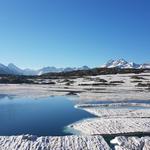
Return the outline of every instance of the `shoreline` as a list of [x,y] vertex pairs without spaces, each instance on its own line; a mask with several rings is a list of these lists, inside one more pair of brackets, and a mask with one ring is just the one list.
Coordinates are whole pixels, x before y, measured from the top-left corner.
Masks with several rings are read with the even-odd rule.
[[[106,75],[92,76],[87,79],[88,78],[81,78],[71,79],[67,82],[62,79],[62,81],[55,79],[51,81],[57,83],[53,85],[33,84],[0,84],[0,94],[15,95],[13,96],[19,97],[38,98],[52,96],[77,96],[76,101],[79,103],[97,102],[106,101],[115,101],[113,102],[121,101],[119,102],[137,100],[149,101],[150,99],[150,95],[149,88],[147,87],[143,87],[137,86],[139,81],[145,83],[145,84],[150,82],[150,73],[144,73],[138,75],[143,79],[132,79],[132,77],[137,76],[136,74],[124,74],[110,75]],[[103,83],[96,80],[101,79],[108,81],[106,85]],[[73,83],[70,85],[66,85],[69,81]],[[112,82],[117,83],[112,86],[111,84]]]
[[[69,99],[74,101],[77,105],[73,106],[77,109],[81,109],[90,113],[97,117],[82,120],[73,123],[65,128],[67,132],[67,127],[73,126],[68,130],[72,130],[72,132],[78,134],[76,135],[50,137],[46,136],[41,138],[44,140],[48,140],[52,138],[57,139],[55,144],[61,146],[61,139],[66,138],[66,143],[72,143],[72,137],[75,137],[75,139],[80,139],[81,141],[88,136],[87,141],[94,137],[93,141],[99,139],[103,140],[102,136],[108,136],[123,137],[130,132],[132,135],[137,136],[136,133],[139,134],[145,132],[147,136],[150,132],[150,118],[147,117],[150,116],[150,103],[146,103],[150,100],[150,92],[144,87],[137,87],[136,84],[138,83],[132,83],[130,77],[136,74],[125,74],[123,76],[119,74],[115,75],[103,75],[89,78],[93,81],[88,81],[83,78],[74,79],[74,84],[67,86],[66,87],[66,83],[58,83],[55,85],[49,85],[15,84],[1,84],[0,89],[0,93],[2,97],[7,97],[11,96],[17,98],[33,98],[38,100],[40,98],[55,96],[65,96]],[[97,80],[95,83],[95,78],[101,78],[108,81],[108,82],[113,81],[122,81],[122,83],[114,86],[104,85],[97,85]],[[19,138],[23,139],[23,135],[18,136],[0,136],[0,140],[4,142],[5,140],[11,142],[15,142]],[[149,110],[147,111],[142,110],[132,111],[128,109],[120,109],[116,111],[115,108],[110,107],[122,107],[126,105],[128,107],[144,107]],[[26,143],[30,145],[35,144],[34,141],[38,142],[39,145],[43,144],[43,141],[39,142],[36,141],[39,137],[35,136],[36,140],[35,140],[33,135],[26,135]],[[150,82],[150,73],[147,73],[146,79],[142,80],[142,82]],[[21,145],[24,147],[24,139],[23,141],[19,139]],[[95,150],[99,150],[103,144],[98,146]],[[105,107],[109,110],[102,110],[101,107]],[[0,142],[0,148],[5,145]],[[106,150],[111,148],[106,144]],[[139,75],[145,78],[145,74],[141,74]],[[117,142],[114,140],[112,143],[116,144]],[[97,130],[96,130],[98,126],[101,127]],[[135,126],[138,122],[139,126]],[[93,82],[96,86],[93,86]],[[120,114],[118,117],[118,112]],[[15,144],[17,145],[17,143],[12,143]],[[103,142],[105,143],[105,139]],[[48,142],[49,144],[52,142]],[[143,102],[144,104],[140,103]],[[11,140],[14,139],[14,141]],[[108,142],[111,143],[111,141]]]

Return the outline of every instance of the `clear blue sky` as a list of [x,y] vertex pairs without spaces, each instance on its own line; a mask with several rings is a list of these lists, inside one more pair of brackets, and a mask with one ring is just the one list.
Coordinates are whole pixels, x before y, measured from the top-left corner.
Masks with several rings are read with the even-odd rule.
[[39,68],[45,66],[54,66],[59,67],[88,65],[92,67],[101,65],[102,64],[109,59],[124,58],[138,63],[149,62],[150,60],[150,0],[0,0],[0,62],[6,64],[12,62],[21,67]]

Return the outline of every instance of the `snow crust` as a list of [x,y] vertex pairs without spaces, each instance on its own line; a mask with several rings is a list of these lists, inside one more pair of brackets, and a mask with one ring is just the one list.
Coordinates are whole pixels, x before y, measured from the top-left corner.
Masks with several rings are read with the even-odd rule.
[[108,104],[101,105],[97,104],[93,105],[92,103],[90,108],[90,104],[85,104],[78,106],[78,105],[75,107],[80,108],[90,113],[102,118],[113,118],[111,117],[116,118],[150,118],[150,104],[140,104],[132,103],[129,103],[125,104],[112,104],[106,105]]
[[[18,97],[26,97],[37,98],[51,96],[61,96],[66,95],[71,92],[75,92],[78,97],[78,102],[85,103],[85,102],[94,101],[120,101],[141,100],[146,100],[146,101],[150,100],[150,93],[148,87],[138,87],[137,84],[134,79],[131,79],[132,76],[137,76],[134,74],[118,74],[114,75],[104,75],[96,76],[87,78],[83,78],[69,79],[74,82],[70,86],[66,85],[67,82],[62,81],[65,79],[59,79],[51,80],[51,81],[57,83],[53,85],[40,85],[16,84],[11,85],[5,84],[1,84],[0,87],[0,94],[7,94],[14,95]],[[150,73],[146,73],[142,74],[137,75],[144,78],[145,79],[139,79],[142,83],[146,83],[150,81]],[[95,82],[96,78],[107,80],[107,85],[101,84],[103,85],[92,85],[94,84],[101,83],[96,81]],[[112,85],[109,83],[114,81],[122,81],[125,83],[116,84]],[[88,81],[91,80],[93,81]]]
[[86,135],[101,135],[116,134],[133,133],[149,133],[150,131],[150,119],[148,118],[113,118],[114,119],[108,118],[97,118],[93,119],[87,119],[80,122],[78,122],[70,126],[73,128],[76,130],[77,130]]
[[126,68],[133,68],[137,69],[144,68],[150,68],[150,64],[137,64],[133,62],[129,62],[124,59],[119,59],[117,60],[109,60],[106,64],[101,66],[101,67],[108,68],[113,68],[117,67],[118,68],[123,68],[121,69]]
[[150,105],[148,104],[142,104],[130,103],[124,104],[126,103],[120,104],[118,102],[118,106],[117,104],[89,104],[77,105],[77,108],[79,108],[91,113],[97,116],[98,117],[87,119],[85,119],[68,126],[76,130],[81,132],[81,134],[90,135],[98,135],[124,134],[129,133],[127,134],[134,133],[150,133]]
[[[85,78],[68,79],[74,82],[70,85],[66,85],[67,82],[63,79],[59,79],[51,80],[57,84],[51,85],[31,85],[25,84],[15,85],[10,85],[6,84],[0,85],[0,94],[13,95],[16,97],[21,97],[38,98],[50,96],[58,96],[71,95],[70,93],[72,93],[78,97],[74,100],[79,103],[76,107],[84,110],[98,116],[92,119],[86,119],[79,122],[74,123],[68,127],[70,127],[80,132],[83,136],[50,137],[39,137],[27,135],[15,136],[0,136],[0,150],[14,150],[18,149],[25,150],[40,150],[54,149],[60,150],[69,149],[76,150],[80,149],[91,150],[104,150],[110,149],[108,145],[101,136],[95,136],[97,135],[133,133],[137,133],[141,132],[150,133],[150,104],[128,103],[123,103],[136,100],[136,102],[141,101],[149,102],[150,98],[150,93],[148,87],[138,87],[136,80],[131,77],[136,76],[142,77],[137,81],[139,82],[146,83],[150,82],[150,73],[144,73],[140,74],[124,74],[108,75],[90,76]],[[133,137],[130,139],[126,137],[123,137],[119,139],[122,141],[120,145],[117,142],[120,140],[116,139],[111,142],[114,143],[117,150],[133,150],[141,150],[137,148],[139,148],[141,143],[144,143],[144,150],[150,150],[150,137],[137,138]],[[112,104],[84,104],[92,101],[93,102],[107,102],[112,101],[118,103]],[[97,81],[97,78],[103,79],[107,81],[107,84],[98,84],[102,82]],[[145,108],[131,109],[126,107],[143,107]],[[122,81],[119,83],[111,84],[111,82]],[[128,145],[133,145],[131,147]],[[144,140],[144,142],[140,141]]]
[[140,137],[142,138],[136,137],[132,137],[118,136],[120,137],[115,137],[112,141],[111,139],[111,143],[115,145],[115,150],[149,150],[150,148],[150,137],[146,136],[148,137]]
[[104,137],[98,136],[73,136],[55,137],[38,137],[31,135],[22,135],[18,136],[0,136],[0,150],[110,150],[110,148],[103,138]]

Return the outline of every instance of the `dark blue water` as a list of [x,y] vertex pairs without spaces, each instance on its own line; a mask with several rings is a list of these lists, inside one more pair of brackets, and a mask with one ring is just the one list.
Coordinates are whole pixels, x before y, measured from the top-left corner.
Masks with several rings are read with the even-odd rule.
[[0,135],[12,135],[27,134],[31,134],[41,136],[48,136],[52,135],[53,136],[58,135],[63,136],[61,135],[66,135],[70,134],[64,132],[64,127],[72,123],[84,118],[92,117],[94,116],[82,110],[74,108],[74,103],[66,98],[64,97],[52,97],[35,100],[36,99],[14,99],[7,97],[5,97],[0,99]]

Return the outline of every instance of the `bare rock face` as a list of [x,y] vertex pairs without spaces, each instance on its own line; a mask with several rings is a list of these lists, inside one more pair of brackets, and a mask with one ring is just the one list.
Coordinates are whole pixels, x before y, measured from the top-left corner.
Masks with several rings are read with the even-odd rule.
[[150,148],[150,137],[144,137],[140,138],[136,137],[128,137],[121,136],[117,137],[110,142],[115,145],[115,150],[149,150]]
[[51,136],[43,137],[38,137],[31,135],[23,135],[19,136],[1,136],[0,139],[0,150],[110,150],[110,148],[103,138],[104,137],[98,136],[73,136],[55,137],[49,137]]

